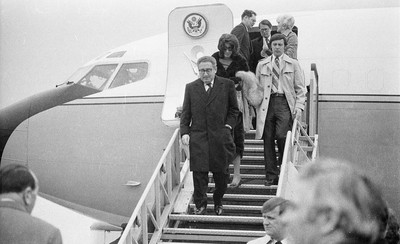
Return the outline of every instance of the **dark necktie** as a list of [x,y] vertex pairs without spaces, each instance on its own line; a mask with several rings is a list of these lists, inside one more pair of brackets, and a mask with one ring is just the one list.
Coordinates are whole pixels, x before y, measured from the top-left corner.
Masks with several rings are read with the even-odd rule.
[[205,85],[209,86],[208,87],[206,91],[208,95],[210,95],[212,87],[211,83]]
[[272,84],[272,93],[274,93],[278,92],[279,80],[280,69],[279,66],[279,60],[276,56],[275,61],[272,65],[273,69]]

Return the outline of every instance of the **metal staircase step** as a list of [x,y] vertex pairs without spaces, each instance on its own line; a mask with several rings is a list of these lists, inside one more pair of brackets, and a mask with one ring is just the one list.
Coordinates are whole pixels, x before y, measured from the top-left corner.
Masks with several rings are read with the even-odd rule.
[[[225,205],[223,206],[224,210],[228,210],[228,211],[232,210],[237,211],[261,211],[262,206],[258,206],[244,205]],[[207,209],[214,209],[214,205],[212,204],[207,204]],[[195,204],[191,204],[188,206],[192,209],[196,208],[195,207]]]
[[202,229],[182,228],[164,228],[162,233],[169,234],[184,234],[205,235],[212,235],[233,236],[246,236],[257,237],[261,237],[265,235],[265,231],[258,231],[238,230],[216,229]]
[[227,216],[219,215],[221,216],[213,215],[195,215],[175,214],[170,214],[169,217],[170,220],[180,221],[201,222],[223,223],[247,224],[262,224],[263,222],[263,218],[261,217],[254,217],[232,216]]
[[211,244],[208,242],[192,242],[194,241],[186,242],[172,242],[168,240],[164,241],[166,242],[162,241],[156,242],[159,244],[163,243],[174,244]]
[[[256,238],[252,237],[240,236],[226,236],[204,235],[200,235],[172,234],[164,234],[161,238],[168,240],[177,240],[179,244],[186,243],[206,244],[215,243],[230,243],[228,244],[237,243],[246,243],[251,240]],[[185,241],[183,242],[180,241]]]
[[[242,174],[240,175],[242,179],[261,179],[261,180],[265,179],[265,175],[263,173],[262,175],[256,174]],[[233,178],[233,173],[232,176]]]
[[[254,184],[243,184],[239,186],[239,188],[244,189],[251,189],[268,190],[275,190],[277,189],[277,185],[265,186],[266,185]],[[215,183],[210,183],[209,182],[208,187],[215,187]]]
[[246,147],[245,145],[244,152],[245,153],[258,153],[263,154],[264,152],[264,151],[263,147]]
[[257,139],[245,139],[245,145],[250,144],[252,144],[263,145],[263,140]]
[[[264,201],[268,200],[273,197],[275,197],[275,195],[262,195],[244,194],[225,194],[223,199],[226,200],[236,199],[237,200],[245,200]],[[213,194],[211,193],[207,193],[207,197],[212,199]]]
[[264,159],[264,156],[252,155],[244,155],[242,159],[242,161],[262,161],[263,163]]
[[[264,171],[265,170],[265,166],[263,165],[245,165],[241,164],[240,167],[241,170],[260,170]],[[232,169],[233,169],[234,166],[232,164],[228,167]]]
[[[265,179],[265,175],[251,174],[242,174],[240,175],[242,179]],[[209,177],[212,177],[212,173],[209,173]],[[233,174],[230,174],[231,177],[233,177]]]

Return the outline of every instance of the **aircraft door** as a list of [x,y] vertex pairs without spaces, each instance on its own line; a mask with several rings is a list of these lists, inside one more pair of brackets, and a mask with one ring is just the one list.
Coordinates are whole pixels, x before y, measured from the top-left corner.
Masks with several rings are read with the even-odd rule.
[[213,4],[188,7],[180,7],[173,10],[169,15],[168,32],[168,60],[167,79],[165,97],[162,115],[162,119],[165,124],[169,126],[179,126],[179,118],[180,112],[183,102],[185,88],[186,84],[193,81],[198,78],[198,71],[196,63],[198,58],[205,55],[211,55],[217,51],[218,41],[220,37],[223,33],[230,33],[233,27],[233,16],[231,11],[225,4]]

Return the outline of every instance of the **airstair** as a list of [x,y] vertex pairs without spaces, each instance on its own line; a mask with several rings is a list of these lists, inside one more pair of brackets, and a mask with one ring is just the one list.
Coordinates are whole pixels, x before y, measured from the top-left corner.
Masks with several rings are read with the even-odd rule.
[[[215,215],[213,208],[212,195],[215,185],[210,174],[207,211],[205,215],[194,215],[194,206],[192,198],[193,188],[192,176],[189,170],[189,159],[185,158],[185,149],[180,143],[180,134],[178,128],[174,133],[128,223],[120,239],[119,244],[146,243],[245,243],[251,240],[265,235],[263,227],[263,219],[260,212],[262,204],[271,197],[278,196],[290,199],[294,196],[292,179],[301,167],[315,159],[318,155],[318,136],[317,132],[318,106],[318,75],[315,65],[312,65],[306,111],[303,116],[304,121],[294,121],[292,130],[288,132],[278,185],[264,186],[265,175],[264,170],[263,141],[254,139],[254,130],[246,135],[244,155],[241,162],[241,173],[242,183],[237,189],[229,188],[223,199],[224,213],[219,216]],[[233,166],[230,166],[231,177],[233,173]]]

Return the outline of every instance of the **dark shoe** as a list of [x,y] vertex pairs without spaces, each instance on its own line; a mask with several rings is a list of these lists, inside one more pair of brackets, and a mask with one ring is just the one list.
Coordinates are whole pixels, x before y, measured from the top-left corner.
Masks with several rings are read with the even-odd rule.
[[195,208],[194,214],[197,215],[204,215],[206,212],[206,208],[207,207],[203,206],[199,208]]
[[223,211],[223,206],[221,205],[216,205],[214,208],[214,210],[217,216],[218,215],[222,215]]
[[265,182],[265,186],[279,185],[278,184],[278,180],[279,182],[278,177],[277,179],[267,180]]

